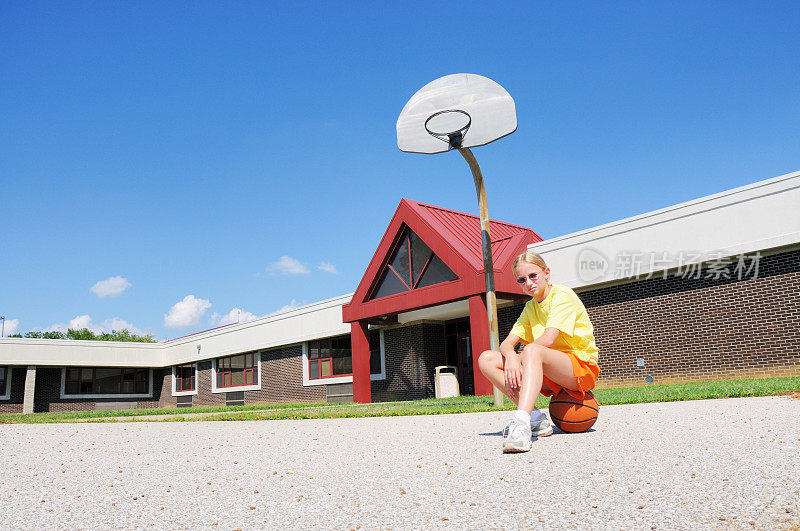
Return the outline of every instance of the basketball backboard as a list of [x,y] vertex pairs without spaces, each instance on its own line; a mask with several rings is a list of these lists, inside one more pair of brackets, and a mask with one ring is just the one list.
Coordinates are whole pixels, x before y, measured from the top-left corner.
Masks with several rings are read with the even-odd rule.
[[[402,110],[397,122],[397,140],[399,149],[405,152],[431,154],[445,152],[456,146],[467,148],[481,146],[513,133],[517,127],[516,113],[514,100],[505,89],[491,79],[475,74],[462,73],[444,76],[429,83],[414,94]],[[455,132],[448,138],[447,132]]]

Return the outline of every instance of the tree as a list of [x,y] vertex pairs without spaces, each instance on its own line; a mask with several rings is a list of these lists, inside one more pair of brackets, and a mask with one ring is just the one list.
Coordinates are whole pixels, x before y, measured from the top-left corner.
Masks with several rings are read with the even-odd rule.
[[[152,334],[138,335],[132,333],[126,329],[96,334],[87,328],[81,329],[68,329],[66,333],[55,331],[33,331],[27,332],[24,336],[25,338],[46,339],[87,340],[108,341],[131,342],[153,343],[157,342]],[[15,334],[7,337],[15,337],[22,338],[23,336],[19,334]]]
[[67,338],[65,334],[61,332],[55,331],[47,331],[43,332],[39,331],[30,331],[25,334],[24,338],[49,339],[65,339]]

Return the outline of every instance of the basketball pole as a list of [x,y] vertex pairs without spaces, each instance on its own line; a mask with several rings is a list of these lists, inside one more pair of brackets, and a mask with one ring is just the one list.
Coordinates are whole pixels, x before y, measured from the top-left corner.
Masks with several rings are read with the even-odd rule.
[[[491,247],[490,225],[486,193],[481,170],[477,161],[469,148],[455,146],[467,162],[472,172],[478,198],[480,218],[486,293],[486,302],[490,340],[490,349],[499,352],[499,336],[497,318],[497,309],[493,269],[493,263]],[[503,394],[497,387],[493,385],[494,397],[494,406],[499,407],[503,406],[504,399]]]

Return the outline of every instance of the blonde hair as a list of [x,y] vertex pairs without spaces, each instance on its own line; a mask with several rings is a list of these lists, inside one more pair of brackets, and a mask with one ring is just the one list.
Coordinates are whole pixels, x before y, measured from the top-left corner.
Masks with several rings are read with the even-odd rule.
[[547,266],[543,258],[538,254],[534,252],[529,251],[525,251],[517,256],[512,265],[512,273],[516,274],[516,268],[519,263],[525,262],[539,266],[543,270],[547,268]]

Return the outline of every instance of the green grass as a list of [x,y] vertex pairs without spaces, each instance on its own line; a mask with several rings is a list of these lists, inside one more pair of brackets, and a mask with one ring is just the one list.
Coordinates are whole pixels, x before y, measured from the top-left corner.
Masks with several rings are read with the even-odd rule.
[[295,404],[258,404],[242,406],[202,406],[186,408],[159,408],[120,410],[49,412],[22,415],[18,414],[0,414],[0,423],[48,423],[92,419],[107,420],[118,417],[131,417],[131,421],[136,417],[156,415],[174,415],[178,414],[228,412],[273,409],[314,407],[322,405],[317,403]]
[[[316,404],[266,404],[232,407],[165,408],[137,410],[37,413],[30,415],[8,414],[0,415],[0,423],[37,423],[86,421],[93,422],[106,422],[115,421],[114,417],[121,417],[133,421],[142,416],[164,415],[163,421],[217,420],[312,419],[446,414],[496,411],[492,397],[464,397],[370,404],[346,404],[338,405]],[[594,390],[595,394],[601,405],[610,405],[691,400],[778,395],[800,391],[800,376],[763,379],[731,380],[643,386]],[[185,415],[190,413],[213,413],[205,416],[171,418],[166,415]],[[536,407],[547,408],[550,399],[540,398]],[[508,410],[514,407],[507,398],[502,409]]]

